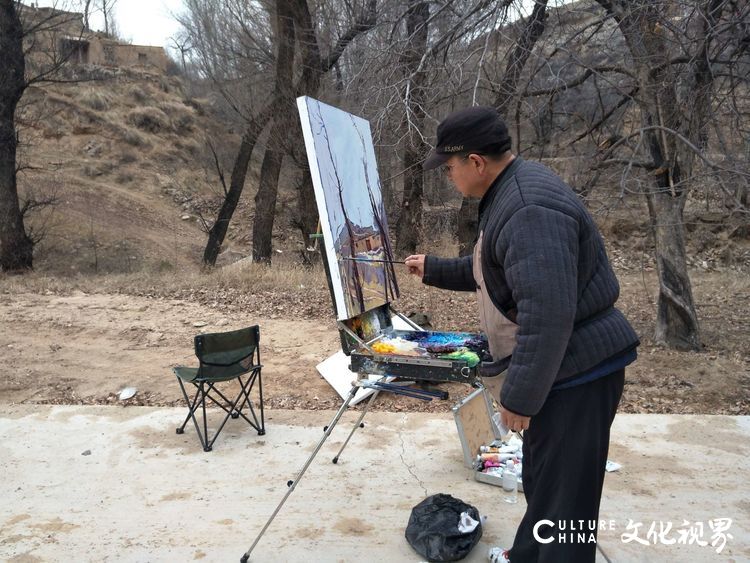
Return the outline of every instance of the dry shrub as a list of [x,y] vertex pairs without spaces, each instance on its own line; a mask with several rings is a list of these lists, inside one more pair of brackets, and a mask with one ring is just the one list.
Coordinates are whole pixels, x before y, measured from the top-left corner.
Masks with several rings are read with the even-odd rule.
[[43,138],[51,139],[59,139],[71,133],[71,129],[68,123],[58,115],[53,115],[40,123],[42,131]]
[[80,103],[96,111],[105,111],[110,109],[111,101],[110,96],[102,92],[89,89],[81,93],[78,97]]
[[176,132],[181,133],[187,133],[192,132],[193,128],[194,120],[193,116],[187,112],[176,117],[172,121],[172,125]]
[[138,159],[138,155],[130,150],[126,150],[122,152],[119,160],[120,164],[130,164],[136,162]]
[[158,104],[158,108],[171,118],[172,126],[176,132],[181,133],[191,132],[194,124],[194,118],[190,110],[183,104],[171,102],[163,102]]
[[152,133],[162,132],[170,129],[170,121],[167,115],[160,109],[153,107],[144,107],[142,108],[136,108],[130,111],[127,116],[127,121],[139,129]]
[[148,146],[149,144],[145,137],[136,130],[131,128],[124,127],[122,135],[124,141],[133,146],[144,147]]
[[206,115],[206,111],[203,104],[199,101],[194,98],[186,98],[182,100],[183,104],[192,108],[193,108],[198,115],[202,116]]
[[200,143],[193,139],[185,138],[182,140],[175,141],[174,145],[178,150],[183,150],[190,154],[191,156],[196,157],[200,155],[203,147]]
[[134,176],[130,171],[125,171],[118,174],[115,179],[116,183],[121,184],[126,184],[131,182],[134,180]]
[[85,176],[93,178],[107,174],[114,168],[115,164],[111,162],[105,161],[100,162],[85,164],[82,171]]
[[129,93],[132,98],[137,102],[144,103],[149,100],[149,96],[145,90],[138,86],[135,85],[130,88]]

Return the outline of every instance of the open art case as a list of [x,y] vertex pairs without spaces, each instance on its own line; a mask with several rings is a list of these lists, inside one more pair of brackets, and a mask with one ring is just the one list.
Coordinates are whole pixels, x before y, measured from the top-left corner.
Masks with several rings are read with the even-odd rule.
[[[451,408],[453,413],[462,448],[465,466],[471,470],[476,481],[502,487],[502,477],[496,474],[484,473],[476,468],[476,458],[480,451],[481,446],[486,446],[500,441],[505,437],[493,418],[495,411],[489,391],[482,386],[472,392]],[[519,475],[518,482],[518,491],[522,493],[523,487],[522,481]]]
[[390,316],[397,315],[416,328],[408,319],[392,310],[391,303],[399,294],[394,259],[369,123],[363,119],[309,97],[299,97],[297,101],[323,236],[324,261],[344,352],[351,357],[351,370],[364,378],[368,374],[437,382],[453,381],[479,385],[477,366],[487,355],[487,341],[482,334],[394,330]]

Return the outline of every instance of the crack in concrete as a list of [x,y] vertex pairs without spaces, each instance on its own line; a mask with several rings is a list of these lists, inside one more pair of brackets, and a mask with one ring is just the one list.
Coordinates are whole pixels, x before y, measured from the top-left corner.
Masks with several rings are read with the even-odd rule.
[[[416,481],[424,491],[424,496],[427,497],[428,493],[426,488],[424,484],[414,472],[411,466],[407,464],[404,458],[405,449],[405,445],[403,437],[403,432],[398,432],[399,439],[401,443],[401,451],[399,455],[402,463],[409,473]],[[402,416],[402,429],[405,428],[406,423],[407,415]]]

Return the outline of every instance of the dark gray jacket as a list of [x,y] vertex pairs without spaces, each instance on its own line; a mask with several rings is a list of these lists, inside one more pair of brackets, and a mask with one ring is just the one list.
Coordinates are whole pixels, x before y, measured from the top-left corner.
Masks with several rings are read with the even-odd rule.
[[[602,238],[592,218],[576,194],[555,174],[545,166],[517,157],[494,183],[481,201],[479,231],[483,230],[482,269],[486,288],[494,304],[510,319],[518,324],[516,342],[501,394],[501,404],[508,410],[531,417],[540,410],[553,384],[576,376],[621,353],[638,346],[637,335],[623,315],[614,305],[619,295],[619,284],[607,258]],[[476,291],[476,285],[472,271],[472,256],[444,259],[427,256],[423,283],[446,289]]]

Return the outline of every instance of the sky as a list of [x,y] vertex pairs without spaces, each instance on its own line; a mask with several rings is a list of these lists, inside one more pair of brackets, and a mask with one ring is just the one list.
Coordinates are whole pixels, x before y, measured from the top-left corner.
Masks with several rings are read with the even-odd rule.
[[[182,6],[182,0],[118,0],[114,7],[115,17],[120,36],[124,39],[138,45],[169,46],[170,38],[178,32],[179,26],[171,14],[179,12]],[[81,0],[34,0],[40,7],[53,6],[63,10],[80,11]],[[103,30],[103,19],[100,12],[90,16],[90,26],[96,30]],[[23,0],[25,4],[31,4],[33,0]],[[91,4],[98,3],[94,0]]]

